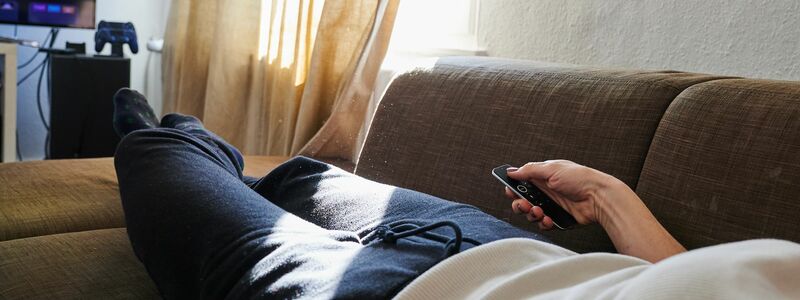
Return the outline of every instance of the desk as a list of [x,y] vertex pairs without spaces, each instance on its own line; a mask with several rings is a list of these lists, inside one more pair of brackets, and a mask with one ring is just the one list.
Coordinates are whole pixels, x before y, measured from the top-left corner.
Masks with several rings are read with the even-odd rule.
[[0,89],[2,89],[0,105],[0,112],[2,123],[0,135],[2,136],[2,146],[0,149],[0,162],[11,162],[16,161],[16,137],[17,105],[17,44],[5,43],[0,43],[0,63],[3,67],[2,72],[2,81]]

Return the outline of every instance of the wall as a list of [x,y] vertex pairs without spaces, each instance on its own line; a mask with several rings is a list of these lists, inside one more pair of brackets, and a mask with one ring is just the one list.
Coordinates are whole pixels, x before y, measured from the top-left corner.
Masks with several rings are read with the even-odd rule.
[[760,78],[800,80],[800,1],[792,0],[711,1],[651,0],[628,1],[620,0],[585,1],[538,0],[481,0],[479,14],[478,43],[493,56],[593,65],[654,69],[669,69]]
[[[159,114],[161,109],[160,54],[149,52],[146,48],[146,43],[151,37],[159,38],[163,37],[170,0],[97,0],[97,21],[103,20],[125,22],[133,22],[136,27],[140,49],[138,54],[132,55],[126,45],[125,50],[126,56],[131,58],[131,87],[144,92]],[[20,149],[24,160],[44,158],[44,144],[46,131],[41,123],[36,106],[36,95],[38,73],[18,87],[18,126]],[[94,54],[94,30],[82,29],[61,29],[55,47],[63,48],[66,41],[87,43],[87,52]],[[50,28],[32,26],[17,26],[17,36],[20,38],[43,41]],[[18,47],[19,54],[18,63],[22,63],[35,54],[34,48]],[[0,25],[0,36],[13,36],[15,29],[13,25]],[[41,54],[34,63],[18,72],[19,79],[28,72],[45,56]],[[110,45],[106,45],[103,53],[110,54]],[[49,116],[49,107],[44,107],[45,116]],[[47,99],[47,91],[43,88],[43,99]],[[47,86],[45,78],[42,86]]]

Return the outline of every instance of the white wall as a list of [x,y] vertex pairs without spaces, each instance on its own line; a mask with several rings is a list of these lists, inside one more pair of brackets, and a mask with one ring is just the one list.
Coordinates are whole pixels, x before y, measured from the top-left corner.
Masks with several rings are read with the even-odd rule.
[[[138,54],[132,55],[127,46],[124,47],[126,56],[131,58],[131,87],[144,92],[159,114],[162,106],[161,89],[160,55],[146,50],[146,42],[151,38],[162,38],[164,30],[170,1],[166,0],[97,0],[97,23],[101,20],[124,22],[133,22],[136,27],[140,49]],[[46,132],[39,118],[36,105],[36,86],[38,77],[38,73],[18,87],[18,125],[20,148],[24,160],[44,158],[44,144]],[[65,41],[76,42],[86,42],[88,54],[94,54],[94,30],[65,28],[60,31],[55,47],[63,49]],[[17,26],[17,37],[42,41],[48,33],[49,28],[32,26]],[[36,52],[32,48],[18,47],[19,54],[18,63],[24,62]],[[0,36],[14,36],[14,25],[0,25]],[[34,63],[18,72],[19,79],[32,70],[36,63]],[[106,45],[103,53],[110,54],[110,45]],[[44,107],[45,115],[49,117],[49,107]],[[43,87],[43,99],[49,95]],[[45,78],[42,86],[47,86]],[[37,62],[45,55],[40,55]]]
[[697,1],[675,0],[604,0],[600,1],[526,0],[480,0],[478,43],[493,56],[593,65],[654,69],[670,69],[759,78],[800,80],[800,0],[729,0]]

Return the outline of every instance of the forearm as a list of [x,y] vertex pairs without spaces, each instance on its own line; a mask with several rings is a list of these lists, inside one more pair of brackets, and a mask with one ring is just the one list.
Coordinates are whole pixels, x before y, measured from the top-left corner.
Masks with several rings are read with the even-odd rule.
[[633,256],[652,262],[656,262],[687,250],[660,224],[638,196],[623,183],[616,181],[608,184],[599,195],[598,210],[598,221],[603,227],[620,253]]

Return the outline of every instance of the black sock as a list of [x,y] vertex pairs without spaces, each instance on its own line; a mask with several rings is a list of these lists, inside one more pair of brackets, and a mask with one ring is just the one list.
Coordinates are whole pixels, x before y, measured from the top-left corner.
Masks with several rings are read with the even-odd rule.
[[114,106],[113,125],[114,129],[119,136],[123,137],[133,131],[141,129],[156,128],[159,124],[158,119],[144,96],[132,89],[124,88],[118,91],[114,96]]

